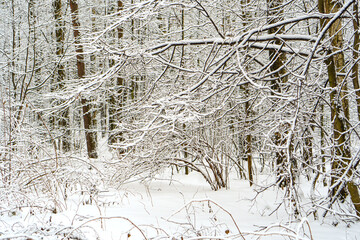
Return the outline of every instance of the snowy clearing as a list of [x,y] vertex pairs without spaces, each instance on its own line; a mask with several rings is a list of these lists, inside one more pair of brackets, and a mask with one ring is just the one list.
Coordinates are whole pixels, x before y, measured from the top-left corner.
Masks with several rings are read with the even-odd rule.
[[[281,200],[281,192],[275,188],[257,196],[256,201],[251,201],[256,195],[255,188],[250,188],[247,181],[232,179],[231,184],[231,189],[226,190],[212,191],[207,183],[197,173],[192,173],[188,176],[177,174],[170,179],[163,176],[159,176],[150,182],[135,182],[126,184],[119,190],[114,189],[105,191],[100,190],[91,197],[87,194],[78,194],[70,196],[66,203],[68,210],[55,214],[35,206],[9,210],[3,209],[0,224],[0,239],[115,239],[177,239],[314,239],[318,240],[333,239],[344,240],[359,239],[360,233],[360,223],[352,224],[347,224],[328,218],[323,221],[314,221],[312,214],[301,220],[291,220],[283,207],[271,214],[277,207],[276,202]],[[51,204],[44,202],[42,208]]]

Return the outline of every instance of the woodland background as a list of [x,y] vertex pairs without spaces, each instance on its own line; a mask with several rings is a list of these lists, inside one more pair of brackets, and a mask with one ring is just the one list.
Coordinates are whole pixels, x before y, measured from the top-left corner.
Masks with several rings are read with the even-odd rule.
[[[347,222],[360,220],[359,174],[360,148],[359,126],[360,114],[359,63],[359,2],[355,0],[251,0],[186,0],[182,1],[168,0],[43,0],[1,0],[0,5],[0,175],[1,203],[5,209],[27,205],[27,194],[47,195],[53,212],[64,212],[66,199],[80,189],[90,195],[94,194],[100,178],[104,187],[120,187],[127,182],[149,180],[164,170],[185,174],[196,172],[203,177],[213,190],[230,188],[230,174],[235,173],[260,193],[274,187],[285,192],[280,203],[293,217],[330,215]],[[311,185],[311,194],[306,196],[299,194],[304,183]],[[267,177],[267,184],[258,181],[259,175]]]

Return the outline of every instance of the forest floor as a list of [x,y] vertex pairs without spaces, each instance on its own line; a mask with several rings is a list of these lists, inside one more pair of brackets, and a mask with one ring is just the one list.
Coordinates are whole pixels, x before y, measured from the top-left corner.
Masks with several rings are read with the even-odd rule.
[[231,179],[230,189],[224,189],[217,191],[212,191],[207,183],[196,172],[189,175],[176,174],[169,178],[170,174],[160,174],[150,181],[135,182],[124,184],[118,190],[110,189],[102,190],[100,186],[96,186],[92,196],[80,192],[69,197],[63,204],[64,210],[57,213],[44,210],[47,203],[51,199],[37,199],[36,205],[9,210],[0,207],[0,239],[103,239],[107,240],[130,239],[265,239],[276,239],[353,240],[360,239],[360,223],[346,224],[331,217],[324,219],[314,220],[313,214],[296,220],[291,219],[284,204],[277,208],[282,201],[283,196],[281,191],[270,188],[264,193],[256,194],[257,186],[249,187],[248,181],[238,180],[236,176]]

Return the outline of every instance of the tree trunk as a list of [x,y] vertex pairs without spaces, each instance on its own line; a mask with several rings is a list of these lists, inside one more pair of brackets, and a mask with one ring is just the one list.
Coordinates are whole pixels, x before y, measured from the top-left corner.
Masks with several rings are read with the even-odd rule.
[[[77,63],[77,72],[80,79],[85,76],[85,65],[84,60],[83,47],[80,42],[79,37],[80,36],[79,29],[80,25],[78,17],[78,5],[77,0],[69,0],[71,10],[71,14],[73,27],[73,32],[75,40],[76,53]],[[92,120],[91,111],[91,104],[85,99],[81,97],[81,101],[83,112],[83,118],[85,133],[88,157],[91,158],[97,158],[96,143],[96,136],[95,132],[91,131]]]
[[[252,186],[253,182],[252,160],[252,141],[251,124],[253,123],[247,120],[252,117],[252,113],[251,104],[249,101],[246,101],[244,106],[245,110],[245,128],[247,132],[245,138],[244,144],[245,150],[245,154],[244,159],[247,163],[248,169],[248,178],[250,186]],[[247,24],[252,20],[250,11],[244,10],[242,12],[243,25],[245,28]],[[244,86],[244,98],[248,100],[250,93],[250,89],[249,89],[252,85],[248,84]],[[249,5],[251,0],[241,0],[242,6],[247,6]],[[229,31],[230,30],[225,28],[226,24],[226,23],[230,24],[230,19],[226,19],[228,20],[223,22],[224,27],[223,32]]]
[[[326,168],[325,149],[325,133],[324,129],[325,125],[324,118],[325,111],[324,110],[324,103],[321,103],[320,118],[320,124],[321,128],[320,133],[320,145],[321,151],[320,149],[321,157],[321,170],[324,175],[326,172]],[[327,186],[327,182],[325,177],[324,176],[323,182],[323,186]],[[320,172],[320,167],[319,170]]]
[[[247,162],[248,168],[248,178],[250,186],[252,186],[253,182],[252,162],[252,137],[251,133],[247,134],[246,136],[245,151],[245,157]],[[245,107],[249,107],[249,105],[248,101],[245,105]],[[247,115],[249,115],[249,109],[247,109]],[[250,129],[246,129],[249,131],[250,132]]]
[[[331,43],[332,49],[328,49],[328,56],[325,62],[327,66],[328,75],[330,87],[332,88],[330,95],[331,119],[333,129],[334,147],[333,153],[334,157],[331,167],[332,168],[331,187],[331,193],[332,198],[340,198],[340,200],[345,198],[347,194],[344,188],[339,189],[340,184],[336,181],[343,177],[352,157],[350,147],[350,137],[348,134],[349,108],[348,100],[346,95],[347,91],[346,86],[343,82],[347,80],[343,76],[338,74],[338,72],[345,73],[345,68],[344,55],[342,51],[343,41],[341,20],[337,19],[332,25],[329,30],[329,35],[332,39]],[[352,180],[349,180],[346,185],[349,192],[356,211],[356,215],[360,216],[360,200],[358,188]],[[320,13],[326,13],[337,12],[340,7],[339,5],[330,0],[319,0],[318,4]],[[346,178],[351,179],[353,169],[351,169],[346,174]],[[335,55],[332,54],[336,51],[341,51]],[[341,181],[346,181],[346,179],[341,179]],[[338,100],[340,96],[341,101]]]
[[[55,21],[55,35],[56,45],[57,65],[57,69],[55,74],[55,81],[51,84],[53,85],[52,90],[61,90],[64,88],[65,70],[64,64],[62,63],[61,59],[64,55],[65,29],[62,11],[62,4],[61,0],[55,0],[53,4]],[[71,134],[69,128],[69,110],[65,108],[59,115],[54,117],[54,125],[58,124],[62,133],[61,132],[60,143],[64,152],[70,151],[70,136]]]
[[[303,141],[304,141],[303,152],[303,164],[302,164],[306,171],[306,176],[309,181],[310,179],[310,173],[313,172],[311,167],[313,164],[313,138],[312,134],[314,130],[314,122],[315,121],[311,120],[306,124],[305,130],[303,136],[304,136]],[[316,117],[314,116],[310,117],[312,118]]]
[[353,60],[354,62],[352,68],[352,76],[353,86],[355,91],[356,97],[357,109],[358,121],[360,121],[360,96],[359,75],[358,64],[357,60],[359,56],[360,36],[359,38],[360,33],[359,24],[358,1],[356,1],[353,6],[353,24],[354,32],[353,53]]
[[[286,166],[287,155],[283,149],[282,149],[286,142],[287,141],[285,137],[288,132],[290,126],[288,124],[284,124],[278,128],[279,131],[274,134],[274,142],[278,147],[275,158],[276,166],[276,171],[278,179],[278,183],[281,188],[286,187],[291,181],[292,176],[287,176],[286,171],[287,167]],[[269,58],[271,62],[270,67],[270,72],[271,70],[273,80],[271,82],[271,87],[274,92],[281,92],[282,84],[287,82],[286,70],[283,66],[286,61],[286,54],[280,51],[274,50],[269,50]],[[283,11],[281,8],[282,0],[267,0],[267,6],[268,10],[269,18],[268,24],[273,24],[283,19]],[[283,28],[274,27],[268,30],[268,34],[280,34],[284,32]],[[274,43],[278,45],[282,45],[280,40],[275,40]],[[292,170],[292,164],[293,163],[289,162],[290,166],[291,172]],[[292,175],[292,172],[287,173]]]
[[[110,94],[109,105],[109,144],[113,144],[118,141],[122,141],[122,133],[115,133],[114,130],[116,130],[118,122],[121,121],[121,114],[119,114],[119,110],[121,111],[124,106],[125,99],[125,95],[124,78],[120,76],[117,76],[114,84],[116,89]],[[115,32],[116,36],[116,44],[118,45],[123,37],[123,28],[120,26],[118,26]],[[123,3],[121,0],[117,0],[117,11],[123,10]],[[110,67],[115,65],[115,62],[112,58],[110,61]],[[110,8],[110,13],[113,14],[114,10],[114,6]]]

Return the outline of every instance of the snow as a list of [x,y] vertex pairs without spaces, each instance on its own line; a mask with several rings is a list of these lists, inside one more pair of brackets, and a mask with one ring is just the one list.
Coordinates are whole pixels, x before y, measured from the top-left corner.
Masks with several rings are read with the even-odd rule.
[[[125,184],[118,190],[114,189],[100,190],[90,199],[89,195],[78,193],[69,197],[66,202],[67,210],[55,214],[48,211],[40,211],[36,208],[23,208],[12,211],[2,211],[0,221],[0,239],[62,239],[66,236],[72,239],[144,239],[144,235],[149,239],[194,239],[216,239],[243,239],[276,239],[286,239],[274,233],[287,234],[294,239],[310,239],[323,240],[332,239],[343,240],[360,239],[360,222],[348,226],[341,222],[335,227],[329,219],[323,220],[314,220],[311,214],[301,221],[289,218],[285,210],[280,207],[276,213],[271,214],[276,208],[282,196],[280,191],[274,188],[260,194],[253,200],[256,195],[255,187],[249,187],[248,182],[233,177],[230,189],[224,189],[217,191],[212,191],[206,182],[197,174],[192,172],[190,175],[176,174],[170,178],[168,174],[160,174],[150,182],[134,182]],[[312,239],[309,230],[307,223],[311,228]],[[284,231],[287,227],[291,231]]]

